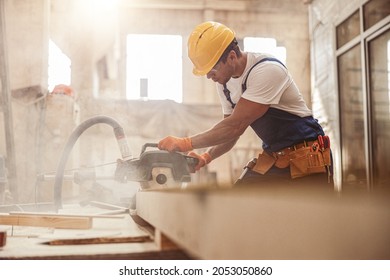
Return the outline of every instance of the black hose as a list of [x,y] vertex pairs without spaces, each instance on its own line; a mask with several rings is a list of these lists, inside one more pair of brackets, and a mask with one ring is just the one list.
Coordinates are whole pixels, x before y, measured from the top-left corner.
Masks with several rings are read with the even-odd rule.
[[123,128],[121,126],[117,121],[110,117],[104,116],[96,116],[86,120],[76,127],[69,138],[65,147],[58,165],[55,179],[54,188],[54,200],[55,206],[57,210],[62,208],[62,186],[65,167],[69,156],[72,149],[81,134],[87,129],[92,126],[96,124],[103,123],[110,125],[112,127],[119,146],[122,158],[124,160],[131,158],[130,150],[129,150]]

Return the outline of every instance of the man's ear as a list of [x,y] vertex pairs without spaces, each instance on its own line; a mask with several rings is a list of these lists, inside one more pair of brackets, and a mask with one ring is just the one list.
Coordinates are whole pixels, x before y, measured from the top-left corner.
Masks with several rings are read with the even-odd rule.
[[231,50],[228,55],[227,60],[231,62],[232,62],[237,59],[237,56],[234,50]]

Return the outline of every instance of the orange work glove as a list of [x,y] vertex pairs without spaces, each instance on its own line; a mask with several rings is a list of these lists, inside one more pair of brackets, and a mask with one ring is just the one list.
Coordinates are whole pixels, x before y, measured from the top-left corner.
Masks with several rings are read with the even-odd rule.
[[168,136],[158,142],[158,148],[161,150],[166,150],[170,152],[176,151],[179,152],[185,152],[193,150],[191,139],[187,137],[183,138],[180,138],[172,136]]
[[204,153],[200,155],[192,151],[187,154],[187,155],[198,159],[199,161],[197,165],[195,167],[195,171],[199,171],[200,169],[200,168],[204,167],[204,166],[212,161],[212,159],[211,155],[207,152]]

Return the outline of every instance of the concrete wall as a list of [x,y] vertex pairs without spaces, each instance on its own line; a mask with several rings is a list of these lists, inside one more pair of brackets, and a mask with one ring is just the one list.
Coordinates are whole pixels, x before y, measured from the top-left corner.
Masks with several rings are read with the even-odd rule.
[[49,32],[48,17],[50,11],[49,0],[28,1],[17,0],[15,1],[5,1],[6,26],[9,61],[9,75],[12,89],[19,89],[38,85],[45,88],[47,84],[47,70],[48,56],[47,58]]

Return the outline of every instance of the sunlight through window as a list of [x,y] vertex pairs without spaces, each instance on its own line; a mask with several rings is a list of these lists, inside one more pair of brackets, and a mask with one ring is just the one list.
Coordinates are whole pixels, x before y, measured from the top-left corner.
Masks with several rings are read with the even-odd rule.
[[131,34],[127,36],[127,84],[126,93],[127,99],[146,100],[160,100],[169,99],[181,103],[182,101],[182,37],[177,35],[159,35],[137,34]]
[[249,37],[245,37],[243,41],[244,47],[244,51],[250,52],[267,53],[273,55],[278,59],[285,64],[286,64],[286,48],[284,47],[277,46],[277,41],[273,38]]
[[48,88],[51,92],[56,85],[61,84],[70,85],[71,81],[71,61],[51,39],[49,42],[48,72]]

